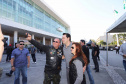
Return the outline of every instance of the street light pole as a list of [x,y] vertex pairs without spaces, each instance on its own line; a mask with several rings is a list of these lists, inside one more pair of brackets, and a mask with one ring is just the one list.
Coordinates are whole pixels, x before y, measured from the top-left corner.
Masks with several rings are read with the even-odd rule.
[[106,41],[107,45],[106,48],[107,46],[106,53],[106,66],[108,66],[108,33],[106,31]]

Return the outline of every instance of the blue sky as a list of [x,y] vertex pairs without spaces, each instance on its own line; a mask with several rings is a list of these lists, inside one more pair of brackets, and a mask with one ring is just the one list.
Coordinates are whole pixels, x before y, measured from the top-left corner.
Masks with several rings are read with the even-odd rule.
[[[103,36],[106,31],[115,21],[116,20],[123,14],[124,14],[125,10],[123,8],[123,0],[44,0],[53,10],[69,24],[71,29],[71,33],[72,41],[80,41],[80,39],[84,39],[88,41],[90,40],[88,39],[92,39],[96,40],[99,36]],[[116,16],[113,11],[114,9],[118,11],[118,13]]]

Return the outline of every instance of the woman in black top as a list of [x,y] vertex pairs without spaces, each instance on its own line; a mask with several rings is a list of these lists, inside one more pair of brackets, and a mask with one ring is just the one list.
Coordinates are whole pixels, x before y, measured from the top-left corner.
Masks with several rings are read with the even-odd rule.
[[74,55],[71,60],[69,64],[70,70],[69,72],[70,84],[86,84],[85,75],[83,73],[83,69],[84,67],[84,71],[85,71],[87,63],[87,59],[84,53],[83,53],[81,45],[78,43],[73,43],[71,49],[71,53],[75,54]]

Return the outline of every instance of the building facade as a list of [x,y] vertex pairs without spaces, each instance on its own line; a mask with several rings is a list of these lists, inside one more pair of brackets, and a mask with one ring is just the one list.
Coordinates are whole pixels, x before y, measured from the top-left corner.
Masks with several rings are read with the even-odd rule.
[[52,44],[52,41],[55,37],[60,38],[61,38],[63,33],[70,33],[70,26],[60,17],[43,1],[39,0],[0,0],[0,21],[1,27],[3,34],[10,37],[10,41],[9,43],[13,44],[22,39],[25,38],[25,33],[27,32],[31,34],[33,39],[40,41],[41,43],[49,45]]
[[[106,41],[106,34],[103,35],[105,36],[100,36],[96,41],[96,43],[99,43],[102,39],[105,43]],[[108,34],[108,43],[110,43],[114,41],[113,36],[113,35]]]

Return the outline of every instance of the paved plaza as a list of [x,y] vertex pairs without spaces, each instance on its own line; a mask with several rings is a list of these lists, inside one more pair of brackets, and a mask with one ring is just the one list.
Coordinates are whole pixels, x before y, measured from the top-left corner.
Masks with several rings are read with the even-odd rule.
[[[122,62],[122,57],[120,55],[116,54],[115,55],[115,51],[111,51],[107,52],[109,53],[109,66],[106,66],[106,51],[101,51],[100,54],[100,58],[101,58],[99,62],[100,68],[100,72],[97,72],[97,73],[93,70],[94,66],[93,62],[90,55],[90,59],[91,61],[90,65],[91,69],[95,82],[95,84],[126,84],[126,73],[123,67]],[[37,62],[35,65],[32,61],[32,58],[30,64],[30,68],[28,68],[28,84],[43,84],[44,74],[44,69],[46,56],[47,55],[38,53],[36,54]],[[0,67],[4,68],[3,69],[3,73],[2,76],[0,80],[0,84],[14,84],[14,75],[13,73],[12,77],[8,77],[4,74],[8,72],[9,72],[11,68],[10,67],[10,62],[6,62],[5,60],[6,58],[6,54],[4,54],[2,60],[1,64],[0,62]],[[61,80],[60,84],[67,84],[66,79],[66,70],[65,66],[66,68],[65,60],[63,60],[62,65],[62,69],[60,74],[61,76]],[[85,72],[87,84],[90,84],[87,73]],[[21,78],[20,76],[20,80],[21,82]]]

